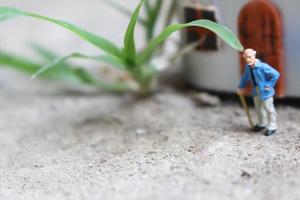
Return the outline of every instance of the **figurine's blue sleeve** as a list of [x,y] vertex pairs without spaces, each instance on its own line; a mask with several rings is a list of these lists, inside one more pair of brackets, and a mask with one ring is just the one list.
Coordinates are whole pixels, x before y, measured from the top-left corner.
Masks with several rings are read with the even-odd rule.
[[264,64],[263,71],[264,69],[265,78],[266,82],[265,83],[266,86],[270,87],[274,87],[278,79],[279,79],[280,73],[276,70],[267,64]]
[[248,65],[247,67],[246,65],[245,70],[241,78],[240,85],[239,83],[239,88],[243,89],[244,88],[246,87],[250,79],[250,73]]

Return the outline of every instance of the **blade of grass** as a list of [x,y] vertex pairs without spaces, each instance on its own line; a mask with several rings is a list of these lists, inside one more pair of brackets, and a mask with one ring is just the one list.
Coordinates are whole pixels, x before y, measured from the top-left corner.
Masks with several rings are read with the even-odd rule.
[[104,2],[106,3],[120,12],[129,17],[132,15],[132,11],[123,6],[119,4],[114,2],[115,1],[107,0]]
[[195,50],[196,47],[200,45],[205,41],[206,37],[206,36],[202,37],[201,38],[199,41],[193,42],[181,48],[172,55],[169,59],[169,61],[171,65],[176,63],[177,60],[181,58],[185,55]]
[[144,2],[144,0],[141,0],[139,4],[135,10],[132,15],[129,23],[127,27],[126,33],[124,39],[124,51],[126,59],[129,65],[134,64],[136,61],[136,55],[137,55],[136,51],[134,35],[134,32],[137,20],[141,7]]
[[147,15],[150,15],[151,10],[151,6],[149,0],[145,0],[145,8]]
[[[56,54],[53,52],[40,45],[36,44],[32,44],[32,46],[35,51],[49,62],[57,61],[61,67],[66,67],[73,70],[73,67],[71,66],[66,62],[63,62],[72,57],[70,55],[63,58],[59,58],[58,58],[57,54]],[[99,61],[101,61],[115,67],[123,70],[124,69],[123,65],[124,66],[121,61],[114,57],[109,55],[101,56],[89,56],[83,55],[81,54],[82,57],[76,57],[79,55],[75,55],[75,58],[80,58],[93,59]],[[34,73],[35,73],[38,71],[36,70]],[[32,72],[31,75],[33,74]]]
[[176,11],[177,1],[178,0],[172,0],[171,5],[169,7],[166,18],[164,25],[164,27],[166,27],[170,25],[173,17]]
[[57,65],[62,62],[66,61],[67,59],[74,58],[91,59],[99,61],[102,61],[110,64],[117,68],[121,69],[125,69],[124,66],[121,61],[114,57],[109,55],[101,56],[89,56],[78,53],[72,53],[72,54],[59,58],[56,59],[52,62],[35,72],[31,77],[31,79],[35,79],[35,78],[49,69]]
[[[83,84],[92,85],[103,89],[115,91],[122,91],[130,89],[125,83],[107,83],[100,81],[96,79],[88,72],[82,68],[67,68],[57,64],[47,71],[41,75],[42,78],[47,79],[61,80],[71,82],[78,84]],[[28,60],[19,56],[14,56],[6,53],[0,52],[0,66],[7,66],[12,67],[27,74],[31,75],[41,68],[42,65],[36,63]]]
[[68,22],[51,18],[33,13],[27,12],[13,8],[9,7],[0,7],[0,21],[8,20],[9,19],[20,16],[25,16],[43,20],[56,24],[63,27],[76,34],[86,41],[96,46],[104,51],[113,55],[118,58],[122,59],[123,56],[121,51],[118,47],[108,40],[92,33],[86,31]]
[[224,26],[216,23],[209,20],[197,20],[192,22],[184,24],[175,24],[171,25],[166,28],[156,37],[152,40],[149,44],[139,55],[138,63],[143,63],[147,61],[151,56],[157,46],[159,45],[173,33],[184,28],[196,26],[196,27],[200,27],[208,29],[215,33],[229,45],[233,48],[239,51],[241,51],[244,49],[239,40],[234,33]]
[[32,74],[37,71],[40,67],[40,65],[31,61],[30,61],[27,59],[12,55],[2,52],[0,52],[0,65],[4,65],[12,67],[16,69],[24,72],[28,74]]
[[37,54],[43,59],[48,62],[49,62],[59,57],[57,54],[52,51],[51,51],[48,49],[40,45],[35,43],[31,43],[30,46],[35,53]]
[[[25,73],[29,75],[33,75],[36,71],[40,70],[43,65],[33,61],[27,59],[20,56],[10,54],[1,52],[0,55],[0,64],[1,66],[16,69]],[[79,82],[79,79],[67,68],[63,66],[59,65],[55,65],[55,66],[46,72],[41,75],[41,78],[45,79],[64,80],[74,82]]]
[[[66,62],[61,61],[50,69],[45,72],[47,72],[52,70],[53,72],[53,69],[59,73],[63,80],[69,80],[69,78],[67,78],[66,74],[66,72],[69,77],[71,73],[73,75],[71,76],[76,76],[77,82],[84,83],[86,83],[85,82],[80,75],[81,74],[78,74],[76,70]],[[49,62],[58,59],[59,56],[55,53],[44,47],[38,44],[34,43],[33,43],[30,45],[35,52],[46,61]],[[37,70],[30,74],[31,75],[37,72],[39,70]],[[46,73],[41,74],[42,75]]]
[[[105,2],[112,7],[118,11],[129,17],[131,17],[133,13],[134,12],[121,5],[115,2],[110,0],[106,0]],[[146,24],[145,20],[140,17],[138,17],[138,23],[142,24],[140,25],[144,25]]]
[[148,15],[147,26],[148,24],[147,31],[147,41],[149,41],[153,39],[155,28],[156,24],[158,20],[159,14],[161,10],[162,4],[162,0],[156,0],[156,1],[153,7],[149,8]]
[[151,15],[154,19],[155,22],[156,17],[157,19],[162,6],[162,0],[156,0],[155,4],[151,13]]

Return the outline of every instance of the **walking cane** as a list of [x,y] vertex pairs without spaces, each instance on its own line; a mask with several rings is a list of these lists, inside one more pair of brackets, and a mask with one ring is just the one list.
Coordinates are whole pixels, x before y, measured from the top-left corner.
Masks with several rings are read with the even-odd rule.
[[239,94],[238,92],[238,95],[239,97],[243,108],[246,113],[248,120],[249,123],[251,128],[252,128],[253,130],[254,126],[250,113],[249,109],[246,102],[245,98],[243,94]]

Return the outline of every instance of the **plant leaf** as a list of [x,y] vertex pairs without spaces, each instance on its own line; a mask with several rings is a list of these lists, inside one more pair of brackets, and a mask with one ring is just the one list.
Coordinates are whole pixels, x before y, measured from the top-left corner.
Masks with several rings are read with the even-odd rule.
[[[56,64],[52,62],[59,62],[59,66],[69,68],[73,70],[72,66],[70,65],[66,62],[64,62],[65,60],[70,58],[73,57],[89,59],[93,59],[99,61],[101,61],[115,67],[123,70],[124,68],[125,70],[123,63],[118,59],[114,57],[109,55],[97,56],[87,56],[82,54],[76,53],[66,56],[62,58],[59,58],[59,56],[53,52],[47,49],[40,45],[36,44],[31,44],[32,48],[43,58],[48,62],[51,62],[52,64]],[[33,72],[35,73],[38,71],[36,70]],[[31,75],[33,74],[32,72]]]
[[171,24],[172,19],[176,12],[177,6],[177,0],[172,0],[170,6],[169,4],[169,9],[167,13],[166,19],[164,23],[164,27],[166,27]]
[[151,11],[151,6],[149,2],[149,0],[145,0],[145,9],[147,14],[150,15]]
[[158,17],[159,17],[159,13],[161,9],[162,5],[162,0],[156,0],[155,5],[154,5],[152,10],[151,10],[149,15],[150,17],[150,21],[154,22],[152,23],[156,22]]
[[[121,5],[115,2],[110,0],[106,0],[105,3],[106,1],[108,5],[109,5],[123,14],[129,17],[131,17],[133,13],[134,12]],[[144,26],[146,25],[146,24],[145,20],[140,17],[137,20],[139,21],[137,22]]]
[[[7,67],[13,68],[19,71],[21,71],[29,75],[33,74],[40,69],[43,65],[38,63],[34,61],[28,60],[27,58],[23,58],[20,56],[10,54],[2,52],[0,52],[0,65]],[[64,80],[78,83],[79,81],[77,77],[65,66],[61,65],[55,65],[55,66],[46,72],[41,75],[41,78],[45,79]]]
[[[92,85],[103,89],[117,91],[122,91],[130,89],[125,83],[106,83],[98,80],[93,77],[89,72],[82,68],[77,67],[77,68],[66,67],[65,65],[61,65],[58,63],[50,69],[41,74],[41,77],[45,79],[50,79],[67,81],[72,82],[78,84],[83,84]],[[27,74],[31,75],[41,68],[42,65],[36,63],[28,60],[19,56],[15,56],[7,53],[0,52],[0,66],[7,66],[12,67]],[[62,63],[65,64],[67,63]]]
[[195,48],[203,43],[207,37],[205,34],[204,36],[202,36],[200,40],[196,41],[186,45],[187,46],[180,47],[180,49],[173,54],[169,59],[169,61],[171,65],[175,64],[178,59],[180,59],[187,54],[195,50]]
[[12,18],[20,16],[26,16],[44,20],[50,22],[54,23],[61,26],[78,35],[83,39],[88,42],[94,45],[108,53],[114,55],[115,57],[122,58],[122,53],[120,49],[115,45],[112,42],[92,33],[86,31],[77,26],[65,21],[55,19],[40,15],[24,11],[9,7],[0,7],[0,21],[3,21]]
[[105,2],[112,7],[125,15],[130,17],[132,15],[132,11],[121,5],[115,2],[110,0],[106,0]]
[[36,43],[31,43],[30,46],[34,51],[39,56],[46,61],[49,62],[57,58],[58,57],[60,57],[57,54],[46,48]]
[[34,79],[35,78],[49,69],[67,60],[67,59],[74,58],[91,59],[105,62],[111,64],[111,65],[120,69],[125,69],[124,65],[122,65],[122,62],[118,59],[114,57],[109,55],[99,56],[89,56],[78,53],[72,53],[72,54],[59,58],[56,59],[52,62],[48,64],[34,73],[31,78],[32,79]]
[[228,44],[233,48],[241,52],[244,48],[241,44],[239,40],[234,33],[224,26],[216,23],[209,20],[205,20],[201,19],[203,20],[198,20],[190,22],[191,23],[181,24],[174,24],[167,27],[156,37],[152,40],[146,48],[140,53],[138,61],[139,64],[146,62],[151,56],[157,46],[170,36],[173,33],[181,29],[194,26],[208,29],[215,33]]
[[156,0],[155,5],[154,3],[153,8],[149,3],[148,7],[149,6],[147,14],[147,28],[146,26],[147,32],[147,40],[148,42],[152,40],[154,35],[155,29],[155,27],[158,21],[160,11],[161,11],[162,4],[162,0]]
[[25,73],[30,74],[34,73],[36,71],[40,68],[40,65],[27,59],[12,55],[8,54],[9,53],[0,52],[0,65],[13,67],[14,68]]
[[134,32],[136,24],[141,7],[144,2],[144,0],[141,0],[139,4],[135,10],[132,15],[129,23],[127,29],[124,39],[124,51],[126,59],[127,60],[129,65],[132,64],[134,64],[136,60],[136,49],[135,45]]

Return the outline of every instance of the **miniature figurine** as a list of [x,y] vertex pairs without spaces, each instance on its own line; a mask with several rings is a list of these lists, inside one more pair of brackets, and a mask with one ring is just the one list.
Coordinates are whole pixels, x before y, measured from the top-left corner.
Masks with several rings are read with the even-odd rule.
[[244,73],[241,78],[239,86],[237,90],[237,94],[243,94],[244,90],[250,80],[253,87],[252,91],[254,102],[256,114],[257,114],[258,122],[253,129],[254,132],[258,132],[266,129],[265,136],[269,136],[275,133],[277,129],[276,114],[275,108],[273,102],[273,97],[275,93],[274,87],[280,75],[279,72],[267,64],[262,62],[256,58],[256,52],[252,49],[246,49],[244,52],[243,57],[246,63]]

